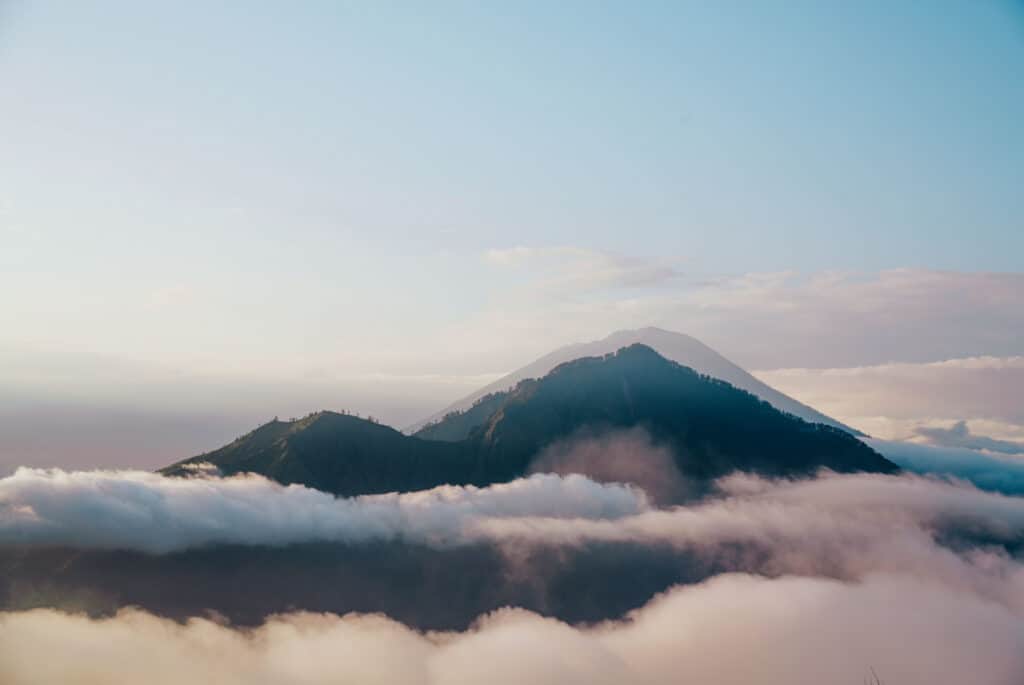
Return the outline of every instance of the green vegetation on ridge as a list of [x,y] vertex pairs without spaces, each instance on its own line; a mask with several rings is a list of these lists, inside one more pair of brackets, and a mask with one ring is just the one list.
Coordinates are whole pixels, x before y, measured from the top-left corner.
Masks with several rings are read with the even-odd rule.
[[528,472],[532,461],[545,446],[583,430],[607,431],[643,426],[657,443],[669,446],[683,475],[698,480],[714,478],[738,469],[769,475],[800,475],[827,468],[840,472],[860,471],[893,472],[898,468],[852,435],[834,427],[809,423],[780,411],[749,393],[663,358],[647,346],[637,344],[603,357],[584,358],[563,364],[543,378],[523,381],[512,391],[489,396],[467,412],[452,415],[412,436],[359,417],[323,411],[293,422],[273,421],[224,447],[168,467],[164,474],[185,474],[187,463],[210,462],[224,473],[256,472],[284,483],[299,483],[342,495],[418,490],[447,483],[484,485],[511,480]]

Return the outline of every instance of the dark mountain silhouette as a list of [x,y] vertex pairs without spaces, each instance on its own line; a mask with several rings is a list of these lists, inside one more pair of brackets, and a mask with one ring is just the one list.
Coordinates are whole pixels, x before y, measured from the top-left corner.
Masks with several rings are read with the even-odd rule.
[[[828,424],[862,437],[860,432],[799,402],[767,385],[713,349],[691,336],[654,327],[617,331],[600,340],[564,346],[505,376],[447,407],[443,410],[405,429],[406,433],[415,434],[453,414],[464,415],[463,427],[476,427],[466,420],[480,413],[468,411],[487,397],[508,392],[525,379],[542,377],[561,364],[585,357],[600,357],[634,344],[646,345],[668,359],[693,369],[699,373],[723,380],[738,388],[745,390],[768,402],[778,409],[813,423]],[[459,434],[453,432],[454,424],[446,421],[444,438],[430,430],[431,439],[461,440],[468,436],[468,430]]]
[[[619,618],[675,584],[696,582],[730,570],[772,575],[779,572],[771,550],[758,540],[710,549],[629,541],[595,541],[573,546],[526,545],[510,556],[502,544],[484,541],[438,548],[400,538],[359,543],[316,542],[273,547],[253,545],[209,545],[161,555],[115,549],[81,549],[28,544],[0,548],[0,611],[46,606],[107,616],[126,606],[136,606],[180,620],[214,611],[236,624],[257,624],[270,614],[285,611],[382,612],[411,626],[429,630],[463,630],[482,614],[506,606],[517,606],[577,624]],[[466,431],[464,440],[427,440],[351,415],[323,411],[295,421],[272,421],[220,449],[168,467],[165,474],[190,474],[189,463],[212,462],[224,473],[257,472],[284,483],[299,483],[342,495],[423,489],[443,483],[484,485],[525,475],[550,443],[588,432],[640,429],[669,454],[682,473],[698,481],[739,469],[774,475],[796,475],[826,467],[839,471],[893,471],[897,468],[847,432],[787,415],[751,394],[672,362],[645,346],[634,345],[605,356],[579,359],[563,364],[542,378],[520,382],[513,390],[484,398],[469,412],[453,414],[433,428],[437,436]]]
[[681,472],[692,478],[713,478],[738,469],[774,475],[803,474],[825,467],[838,471],[897,471],[896,466],[845,431],[823,424],[813,424],[780,411],[754,395],[666,359],[646,345],[635,344],[603,357],[582,358],[563,364],[542,379],[524,381],[504,397],[500,406],[485,423],[472,431],[468,439],[491,468],[491,476],[512,477],[529,467],[531,459],[546,445],[586,427],[610,429],[644,426],[656,441],[671,446]]
[[427,441],[407,436],[390,427],[348,414],[322,411],[298,420],[288,421],[273,420],[223,447],[165,468],[165,475],[183,475],[188,473],[186,464],[205,462],[213,464],[225,475],[247,472],[259,473],[282,483],[298,483],[344,496],[373,493],[427,489],[443,483],[466,483],[472,462],[467,445]]
[[430,430],[436,437],[463,431],[467,422],[476,424],[461,441],[432,440],[407,436],[391,428],[349,415],[321,412],[293,422],[272,421],[221,449],[170,466],[163,471],[170,475],[187,473],[187,463],[211,462],[224,473],[257,472],[284,483],[299,483],[343,495],[422,489],[446,483],[484,485],[513,479],[528,473],[532,461],[545,446],[585,429],[605,431],[641,426],[658,442],[670,447],[681,472],[694,480],[713,478],[738,469],[770,475],[798,475],[826,467],[839,472],[861,471],[892,472],[898,468],[853,436],[835,427],[810,423],[780,411],[754,395],[666,359],[647,346],[637,344],[602,357],[584,358],[563,364],[544,377],[520,382],[512,391],[486,398],[466,414],[455,413]]

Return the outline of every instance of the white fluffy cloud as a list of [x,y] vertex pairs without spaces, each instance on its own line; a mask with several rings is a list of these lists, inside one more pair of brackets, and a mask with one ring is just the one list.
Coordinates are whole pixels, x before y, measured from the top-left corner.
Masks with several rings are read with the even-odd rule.
[[300,487],[281,487],[258,477],[171,479],[136,472],[66,473],[24,470],[0,483],[0,543],[50,542],[159,551],[215,542],[276,544],[315,539],[359,541],[382,537],[435,545],[489,541],[511,551],[523,545],[554,546],[564,553],[591,543],[670,546],[717,558],[730,567],[763,574],[722,574],[695,586],[677,587],[621,620],[579,628],[517,609],[502,610],[482,618],[466,633],[422,633],[380,616],[294,614],[271,617],[256,629],[238,629],[200,618],[179,625],[133,609],[102,620],[48,610],[0,613],[0,682],[16,684],[53,682],[384,683],[643,683],[712,682],[725,685],[859,682],[873,667],[886,682],[908,685],[943,684],[1015,685],[1024,679],[1024,565],[1005,551],[1024,539],[1024,499],[982,491],[965,484],[911,475],[827,474],[805,480],[770,480],[738,473],[720,481],[715,495],[687,506],[651,510],[640,492],[620,486],[603,486],[578,476],[539,475],[490,489],[443,487],[426,492],[342,500]]
[[[689,506],[651,510],[642,491],[619,485],[602,485],[578,475],[559,476],[543,474],[487,488],[445,486],[430,491],[341,499],[299,486],[283,487],[260,477],[174,479],[138,472],[65,472],[24,470],[0,482],[0,544],[54,544],[78,547],[124,548],[157,553],[213,544],[285,545],[300,542],[401,540],[436,546],[489,542],[511,551],[525,544],[569,548],[595,543],[669,545],[714,557],[734,547],[760,551],[755,569],[774,574],[834,575],[855,580],[876,571],[921,574],[959,590],[966,588],[1024,608],[1024,578],[1015,562],[992,551],[977,550],[971,557],[955,554],[935,542],[936,536],[959,536],[1009,544],[1024,539],[1024,499],[982,491],[968,485],[915,476],[831,475],[800,481],[775,481],[736,474],[719,482],[720,494]],[[735,560],[733,569],[752,569]]]
[[1017,685],[1024,676],[1024,620],[1018,613],[970,593],[953,593],[927,582],[891,575],[873,576],[860,583],[793,577],[772,580],[744,575],[728,575],[694,586],[674,589],[623,620],[579,629],[520,610],[503,610],[485,617],[465,633],[422,634],[379,616],[293,614],[274,617],[255,630],[238,630],[199,618],[182,625],[131,609],[102,621],[46,610],[0,614],[0,680],[8,684],[145,682],[157,685],[199,682],[238,684],[400,683],[404,685],[534,684],[713,683],[717,685],[817,685],[836,682],[861,682],[872,668],[887,682],[902,685]]
[[601,485],[578,475],[560,476],[545,474],[485,488],[445,486],[422,492],[340,498],[298,485],[283,486],[256,475],[221,478],[167,478],[153,473],[122,471],[68,472],[57,470],[20,469],[11,477],[0,479],[0,544],[51,544],[84,547],[124,548],[159,553],[212,544],[280,545],[312,541],[352,542],[399,539],[438,543],[465,539],[467,527],[482,519],[532,515],[580,518],[614,518],[637,513],[648,508],[643,492],[620,484]]
[[[1024,567],[1001,552],[977,548],[964,556],[936,542],[941,537],[1013,544],[1024,538],[1024,498],[980,491],[969,485],[916,476],[832,475],[801,481],[772,481],[740,474],[719,481],[723,496],[694,506],[648,511],[614,521],[531,518],[492,519],[480,522],[479,531],[506,544],[543,544],[567,547],[610,542],[673,546],[710,557],[721,558],[733,568],[779,574],[839,577],[855,581],[879,572],[906,575],[946,585],[953,592],[972,592],[1024,612]],[[747,561],[737,550],[757,550],[759,554]]]

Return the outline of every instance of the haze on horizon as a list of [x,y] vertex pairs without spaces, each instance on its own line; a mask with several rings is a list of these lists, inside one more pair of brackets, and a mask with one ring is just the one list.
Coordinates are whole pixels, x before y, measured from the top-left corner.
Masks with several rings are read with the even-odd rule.
[[636,6],[525,3],[495,11],[473,4],[237,4],[40,3],[0,0],[0,462],[0,476],[18,464],[152,467],[218,445],[266,419],[326,408],[349,408],[399,426],[413,422],[561,345],[601,338],[615,330],[653,325],[693,335],[780,390],[874,436],[1007,451],[1024,444],[1024,200],[1019,188],[1024,166],[1024,11],[1017,2],[854,3],[750,3],[743,14],[711,3],[652,3]]

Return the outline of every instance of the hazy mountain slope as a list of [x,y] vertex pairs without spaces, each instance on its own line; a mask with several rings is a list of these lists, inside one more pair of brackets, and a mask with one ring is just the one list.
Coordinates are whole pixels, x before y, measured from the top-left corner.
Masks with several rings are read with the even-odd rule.
[[[639,343],[650,347],[666,358],[691,368],[700,373],[720,379],[756,395],[779,409],[814,423],[822,423],[844,429],[857,435],[861,433],[823,414],[770,387],[701,342],[689,336],[656,328],[618,331],[601,340],[571,345],[558,349],[482,388],[476,392],[450,405],[441,411],[407,428],[406,433],[416,433],[429,424],[438,422],[451,413],[469,410],[479,400],[487,395],[508,390],[524,379],[542,377],[560,364],[583,357],[603,356],[626,346]],[[452,433],[450,426],[445,432],[446,437],[440,438],[435,434],[423,433],[421,437],[453,440],[468,435],[468,430],[460,435]],[[481,418],[478,411],[474,418]],[[464,427],[471,422],[463,421]]]
[[492,393],[476,399],[470,408],[463,411],[454,411],[448,414],[438,421],[427,424],[414,433],[415,437],[431,440],[457,442],[465,439],[469,436],[473,429],[487,422],[491,417],[501,406],[507,398],[510,391]]
[[825,466],[836,471],[894,471],[898,468],[848,433],[829,426],[808,423],[776,409],[747,392],[666,359],[648,347],[634,344],[608,356],[578,359],[560,366],[543,378],[523,381],[512,392],[491,398],[487,422],[473,429],[468,439],[456,442],[428,440],[407,436],[391,428],[349,415],[321,412],[293,422],[272,421],[224,447],[168,467],[163,473],[182,476],[191,462],[211,462],[224,473],[256,472],[283,483],[299,483],[342,495],[417,490],[447,483],[484,485],[523,476],[546,445],[584,430],[603,431],[643,426],[658,443],[669,446],[682,475],[696,480],[712,478],[737,469],[773,475],[804,474]]

